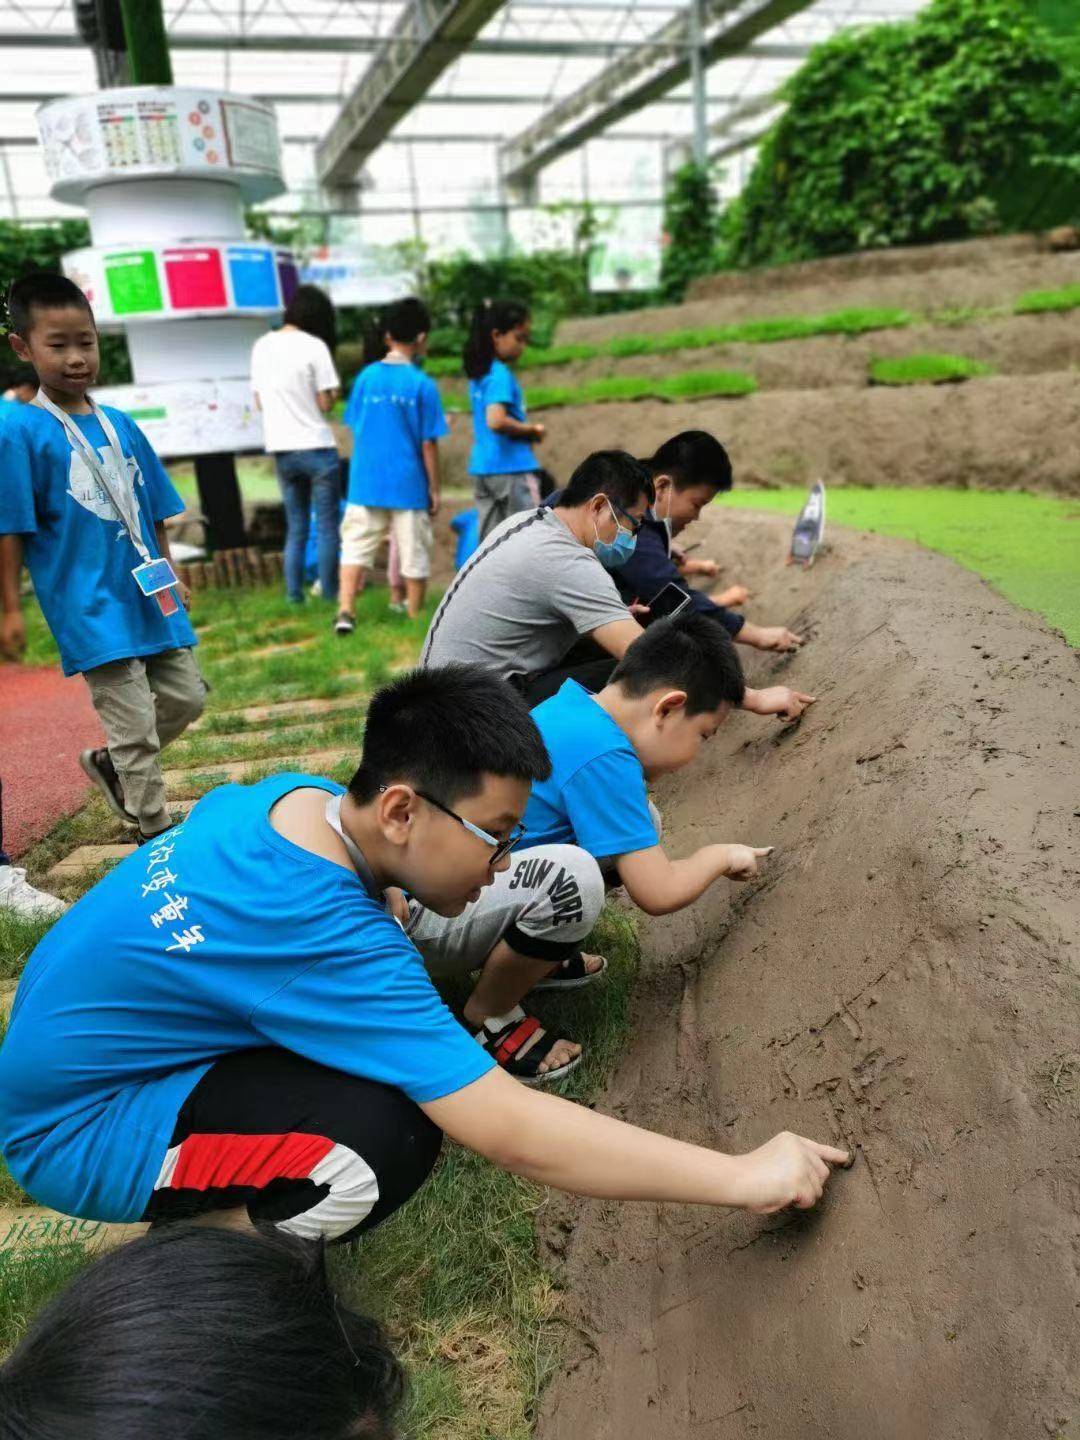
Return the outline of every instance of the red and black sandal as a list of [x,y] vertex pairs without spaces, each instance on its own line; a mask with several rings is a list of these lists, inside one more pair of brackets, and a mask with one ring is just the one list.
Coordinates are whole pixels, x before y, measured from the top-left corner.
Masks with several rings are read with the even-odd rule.
[[[527,1016],[521,1007],[517,1006],[505,1016],[488,1018],[475,1037],[505,1071],[526,1085],[541,1085],[561,1080],[578,1066],[583,1058],[581,1054],[566,1062],[541,1073],[539,1067],[558,1042],[565,1038],[547,1031],[535,1017]],[[523,1048],[538,1033],[539,1037],[523,1055]]]
[[585,959],[581,952],[576,952],[560,964],[558,968],[533,986],[531,992],[576,990],[601,978],[606,972],[608,965],[606,958],[600,956],[601,964],[597,970],[591,972],[586,968]]

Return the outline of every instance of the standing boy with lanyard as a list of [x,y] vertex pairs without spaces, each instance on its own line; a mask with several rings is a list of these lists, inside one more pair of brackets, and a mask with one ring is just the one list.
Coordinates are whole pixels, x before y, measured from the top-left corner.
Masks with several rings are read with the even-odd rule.
[[185,610],[188,596],[172,570],[163,520],[184,510],[183,503],[144,435],[123,412],[98,406],[87,393],[99,369],[98,339],[93,314],[81,290],[64,276],[38,271],[13,283],[8,301],[11,344],[18,357],[34,365],[41,383],[35,402],[4,414],[1,430],[4,482],[0,492],[0,584],[3,588],[3,642],[8,652],[20,652],[26,640],[18,604],[18,574],[24,556],[43,612],[57,643],[65,675],[83,673],[107,737],[108,748],[83,751],[79,762],[117,816],[137,828],[142,841],[170,827],[159,752],[201,714],[206,687],[190,650],[197,641]]

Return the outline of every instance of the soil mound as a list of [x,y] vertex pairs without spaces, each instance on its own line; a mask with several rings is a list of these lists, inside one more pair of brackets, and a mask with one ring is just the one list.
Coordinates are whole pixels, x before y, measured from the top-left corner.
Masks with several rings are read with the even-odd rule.
[[[538,458],[564,484],[578,463],[593,449],[616,447],[644,456],[680,430],[704,428],[716,434],[730,450],[740,486],[807,485],[819,477],[831,484],[943,486],[966,488],[1043,490],[1066,495],[1080,495],[1080,382],[1075,374],[1063,371],[1055,374],[989,377],[954,386],[842,387],[757,393],[739,400],[653,401],[573,407],[541,413],[549,432]],[[448,475],[464,484],[472,426],[467,416],[455,416],[445,449]]]
[[916,311],[1009,305],[1027,290],[1053,288],[1080,282],[1080,252],[1051,253],[1038,236],[1012,236],[996,239],[880,251],[707,277],[697,282],[682,305],[564,321],[557,330],[559,343],[599,342],[619,335],[649,333],[777,315],[817,314],[855,306],[905,307]]
[[1078,656],[1050,629],[947,560],[903,543],[845,533],[809,573],[781,569],[789,524],[743,514],[709,517],[714,551],[760,592],[753,613],[801,626],[813,639],[800,656],[759,661],[756,680],[787,678],[820,697],[800,727],[773,728],[737,715],[694,768],[659,790],[670,845],[678,854],[712,837],[777,845],[768,877],[748,890],[719,885],[687,914],[645,926],[646,975],[636,1002],[635,1035],[605,1106],[621,1116],[726,1150],[747,1150],[784,1127],[857,1146],[855,1167],[837,1175],[819,1212],[759,1219],[694,1208],[559,1201],[548,1231],[581,1343],[545,1396],[537,1440],[580,1439],[957,1440],[1080,1435],[1080,1050],[1076,1041],[1080,988],[1080,809],[1076,741]]

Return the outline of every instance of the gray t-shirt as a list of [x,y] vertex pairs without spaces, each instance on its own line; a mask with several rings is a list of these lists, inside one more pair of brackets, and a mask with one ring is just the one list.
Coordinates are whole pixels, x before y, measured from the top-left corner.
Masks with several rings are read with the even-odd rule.
[[491,534],[455,577],[432,621],[421,656],[422,667],[457,662],[480,664],[507,679],[515,675],[533,675],[557,666],[579,637],[607,623],[631,618],[611,578],[592,550],[579,543],[550,508],[509,516]]

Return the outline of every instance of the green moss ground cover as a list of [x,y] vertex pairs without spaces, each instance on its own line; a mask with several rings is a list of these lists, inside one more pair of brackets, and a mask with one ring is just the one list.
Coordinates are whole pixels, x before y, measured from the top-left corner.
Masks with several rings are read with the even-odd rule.
[[[1018,605],[1036,612],[1062,631],[1073,646],[1080,644],[1080,501],[1024,493],[904,488],[833,488],[828,491],[826,522],[908,539],[941,553],[983,576],[996,590]],[[785,489],[773,491],[737,491],[716,503],[796,515],[805,499],[805,492]]]
[[985,363],[963,356],[939,353],[922,353],[899,357],[874,359],[869,366],[869,377],[872,384],[891,386],[900,386],[957,382],[993,373],[992,367]]

